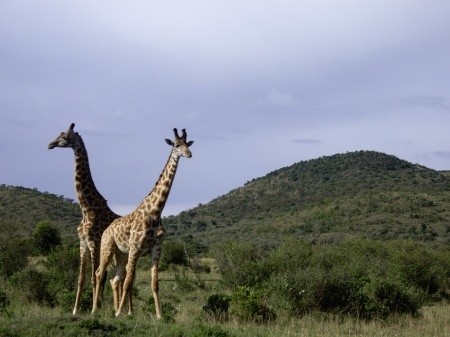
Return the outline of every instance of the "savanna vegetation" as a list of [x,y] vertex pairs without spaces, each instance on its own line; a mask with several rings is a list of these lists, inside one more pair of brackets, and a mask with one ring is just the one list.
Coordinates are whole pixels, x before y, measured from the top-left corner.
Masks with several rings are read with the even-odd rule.
[[[0,336],[304,336],[450,336],[450,218],[449,214],[450,180],[447,172],[438,172],[402,161],[394,157],[372,152],[357,152],[304,162],[273,172],[207,204],[165,219],[169,234],[163,246],[160,280],[163,320],[155,321],[150,286],[150,257],[140,258],[134,290],[135,315],[113,318],[111,290],[106,286],[102,308],[97,315],[90,315],[91,293],[87,283],[80,316],[72,316],[79,259],[75,227],[80,216],[78,205],[65,198],[20,187],[0,185]],[[13,212],[18,204],[21,208],[21,213]],[[53,202],[60,210],[50,210]]]
[[272,172],[263,177],[255,179],[221,197],[167,219],[166,224],[170,234],[178,236],[191,235],[208,245],[226,238],[244,242],[251,241],[264,246],[275,247],[289,238],[296,238],[315,243],[340,243],[352,237],[361,237],[378,240],[409,239],[437,246],[450,244],[450,172],[437,171],[399,159],[393,156],[371,151],[358,151],[301,162]]

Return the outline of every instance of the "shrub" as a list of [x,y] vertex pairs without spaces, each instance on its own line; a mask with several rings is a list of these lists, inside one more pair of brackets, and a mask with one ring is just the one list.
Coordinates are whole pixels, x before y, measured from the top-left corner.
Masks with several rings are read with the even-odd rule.
[[218,268],[226,284],[232,287],[245,286],[251,287],[257,285],[270,276],[270,271],[263,268],[261,263],[262,258],[256,245],[249,243],[226,243],[215,248],[214,254],[216,258]]
[[421,304],[416,295],[409,290],[403,284],[391,283],[387,281],[382,281],[377,284],[373,292],[374,304],[373,316],[377,316],[386,317],[393,313],[417,315],[419,309]]
[[7,308],[10,304],[10,302],[6,294],[7,293],[0,289],[0,313],[3,312],[7,314],[9,317],[9,313],[7,310]]
[[[55,295],[56,303],[66,312],[71,311],[74,305],[76,296],[76,291],[60,290]],[[84,290],[81,297],[80,306],[80,312],[89,312],[91,308],[93,295],[92,293],[92,289],[89,288]]]
[[161,270],[167,269],[170,264],[186,266],[189,262],[185,250],[185,246],[183,242],[178,240],[165,240],[163,244],[162,253],[160,261],[161,266]]
[[25,268],[28,262],[28,257],[31,253],[31,243],[27,239],[18,238],[3,242],[0,248],[0,273],[3,278],[7,279],[13,275],[13,274],[22,270]]
[[213,294],[208,297],[206,305],[202,306],[203,311],[216,320],[223,321],[228,319],[228,315],[231,298],[231,296],[224,294]]
[[199,279],[195,279],[190,277],[186,272],[187,271],[183,269],[181,272],[177,270],[174,271],[174,286],[179,291],[187,293],[192,291],[198,287],[204,288],[204,282]]
[[[72,292],[76,287],[79,271],[79,262],[80,264],[79,250],[78,245],[68,247],[66,246],[61,246],[55,249],[49,254],[45,263],[52,289],[56,292],[63,291],[61,292],[68,291]],[[90,277],[87,273],[85,283],[90,285]]]
[[19,273],[17,273],[12,277],[10,279],[11,284],[19,289],[28,301],[36,302],[40,304],[45,304],[51,306],[55,306],[55,294],[50,291],[49,286],[49,280],[47,275],[38,271],[25,269]]
[[419,244],[410,242],[404,242],[397,246],[395,257],[398,261],[399,267],[399,272],[403,275],[405,279],[410,281],[413,286],[421,290],[425,294],[427,302],[438,301],[449,297],[446,293],[446,285],[450,280],[450,251],[431,250]]
[[46,255],[48,254],[55,248],[61,244],[61,236],[58,228],[53,225],[47,221],[41,221],[36,225],[33,236],[35,242],[35,246],[38,252],[38,253]]
[[276,313],[266,305],[266,299],[262,290],[246,287],[237,287],[232,296],[232,313],[240,319],[244,321],[251,321],[259,323],[265,323],[276,320]]
[[[301,315],[312,310],[349,315],[365,318],[383,318],[393,314],[407,314],[416,315],[422,305],[448,298],[448,285],[450,281],[450,252],[446,250],[434,250],[416,243],[400,241],[374,241],[358,239],[349,241],[336,245],[313,245],[298,241],[287,242],[264,257],[259,252],[258,248],[251,244],[226,244],[216,251],[217,261],[225,283],[239,294],[238,298],[248,297],[247,306],[259,302],[254,300],[252,293],[262,291],[270,296],[264,299],[266,307],[270,305],[277,310],[284,310],[293,315]],[[258,311],[242,304],[240,308],[243,317],[253,315],[244,313]],[[251,293],[242,293],[245,288]]]

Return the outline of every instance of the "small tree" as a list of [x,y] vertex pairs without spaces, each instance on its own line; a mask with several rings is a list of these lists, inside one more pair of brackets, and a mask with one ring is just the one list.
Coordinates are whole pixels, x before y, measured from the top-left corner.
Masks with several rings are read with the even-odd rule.
[[6,279],[25,268],[28,262],[28,254],[30,256],[32,243],[28,240],[23,238],[14,238],[9,241],[7,241],[0,245],[0,276]]
[[178,240],[165,240],[163,246],[163,250],[161,260],[162,269],[166,268],[170,264],[185,266],[189,264],[188,258],[185,251],[185,246],[183,242]]
[[61,244],[61,236],[59,231],[54,225],[47,221],[41,221],[36,225],[33,237],[34,237],[35,246],[38,252],[42,254],[47,255],[55,248]]

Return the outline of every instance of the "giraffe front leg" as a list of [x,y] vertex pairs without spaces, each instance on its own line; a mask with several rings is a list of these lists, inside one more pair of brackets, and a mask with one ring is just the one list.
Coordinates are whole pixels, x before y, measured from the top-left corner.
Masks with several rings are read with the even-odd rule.
[[[128,300],[128,314],[130,317],[133,313],[133,309],[132,296],[132,289],[129,293]],[[133,282],[134,284],[134,281]]]
[[73,311],[73,315],[77,315],[80,307],[81,302],[81,298],[84,287],[84,283],[85,279],[86,269],[89,257],[88,251],[86,246],[84,242],[80,241],[80,263],[78,280],[77,285],[77,289],[75,302]]
[[[100,243],[96,244],[92,243],[89,245],[89,249],[91,261],[91,278],[92,298],[92,303],[94,302],[97,282],[96,279],[96,272],[99,266],[99,247]],[[102,289],[100,289],[100,294],[102,291]],[[100,283],[102,282],[101,280]]]
[[156,314],[157,319],[161,319],[161,308],[159,298],[159,290],[158,269],[158,263],[153,263],[151,270],[151,276],[152,278],[151,283],[151,287],[154,299]]
[[[152,256],[151,279],[151,287],[153,295],[155,306],[156,315],[157,319],[161,319],[161,307],[159,299],[159,280],[158,276],[159,268],[159,262],[161,254],[161,241],[158,240],[152,250]],[[165,233],[163,232],[160,236],[161,236]]]
[[[129,305],[132,303],[130,299],[132,295],[131,293],[135,274],[135,271],[137,263],[138,255],[130,253],[126,267],[126,275],[123,284],[121,298],[118,308],[115,315],[116,317],[120,316],[122,310],[126,300],[129,299]],[[132,312],[132,308],[129,308],[129,312]]]

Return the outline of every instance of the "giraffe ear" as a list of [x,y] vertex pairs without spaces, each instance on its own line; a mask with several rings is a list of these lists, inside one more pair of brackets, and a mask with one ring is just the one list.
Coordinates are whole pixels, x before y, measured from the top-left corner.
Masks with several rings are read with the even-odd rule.
[[187,144],[188,148],[189,147],[195,142],[193,141],[189,141]]
[[169,139],[165,139],[166,143],[169,145],[174,146],[175,144]]

